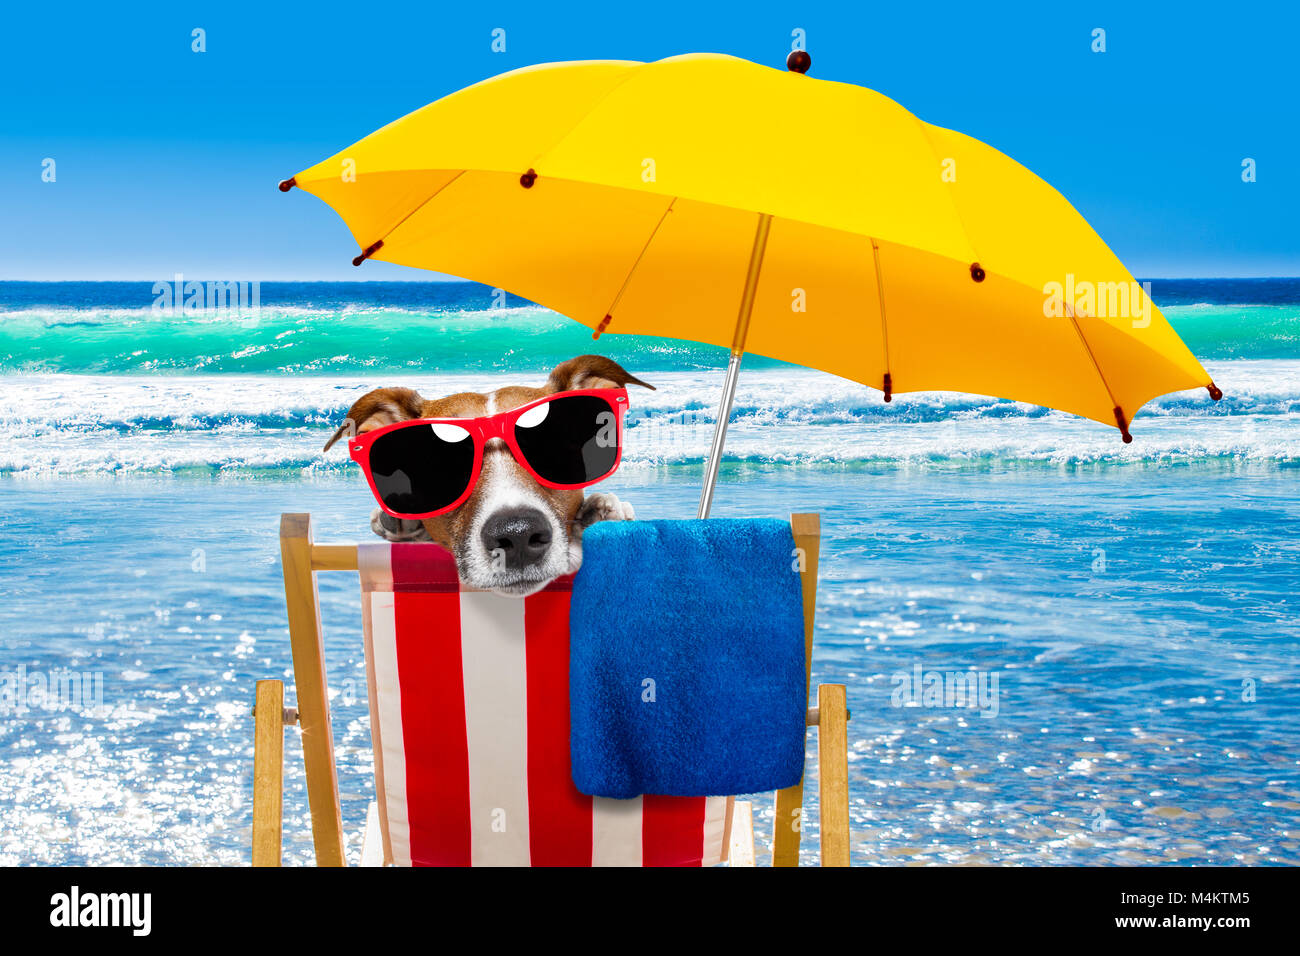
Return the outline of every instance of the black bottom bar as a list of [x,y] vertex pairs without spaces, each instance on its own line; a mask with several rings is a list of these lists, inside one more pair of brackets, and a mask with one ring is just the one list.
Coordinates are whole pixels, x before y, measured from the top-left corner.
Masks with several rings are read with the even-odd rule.
[[[1181,943],[1193,935],[1225,948],[1249,940],[1255,931],[1278,933],[1292,923],[1297,874],[1284,868],[1142,868],[1120,869],[997,868],[865,868],[828,871],[554,871],[498,870],[410,872],[206,869],[29,869],[0,871],[0,913],[9,943],[39,935],[52,941],[73,935],[130,941],[147,928],[149,938],[172,942],[246,942],[255,928],[274,926],[276,937],[300,953],[305,942],[374,944],[400,928],[500,939],[512,926],[522,933],[565,924],[576,940],[592,929],[623,926],[628,944],[640,948],[649,932],[673,939],[674,927],[690,926],[697,945],[711,926],[738,945],[749,928],[770,927],[779,910],[782,925],[810,942],[827,933],[872,948],[872,940],[912,938],[908,951],[931,952],[979,940],[987,944],[1077,942],[1101,938]],[[74,886],[80,923],[117,921],[118,926],[70,926]],[[725,918],[702,919],[698,906],[706,892],[710,911]]]

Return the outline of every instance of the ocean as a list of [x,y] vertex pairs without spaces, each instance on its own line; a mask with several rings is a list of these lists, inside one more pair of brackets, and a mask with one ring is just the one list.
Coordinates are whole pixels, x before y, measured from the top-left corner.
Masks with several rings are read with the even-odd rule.
[[[1152,280],[1152,296],[1225,393],[1215,404],[1200,390],[1157,398],[1135,417],[1131,446],[1111,428],[1021,403],[946,393],[895,396],[760,357],[745,358],[715,515],[824,515],[814,680],[847,683],[854,863],[1300,864],[1300,618],[1300,468],[1300,279]],[[156,315],[151,283],[0,283],[0,680],[38,675],[64,689],[43,699],[0,696],[0,864],[248,863],[253,685],[260,677],[292,677],[276,539],[279,512],[312,511],[319,540],[366,539],[372,502],[355,465],[319,450],[354,398],[377,385],[412,385],[427,395],[542,382],[549,368],[576,354],[599,350],[658,388],[633,391],[623,467],[603,487],[633,502],[640,517],[693,516],[726,358],[725,350],[669,340],[592,335],[563,316],[471,283],[261,283],[258,312]],[[355,575],[332,574],[321,585],[344,816],[353,861],[373,782]],[[311,845],[297,733],[288,734],[285,862],[310,863]],[[973,674],[992,692],[974,707],[909,691],[954,674]],[[816,805],[811,795],[804,858],[816,860]],[[763,802],[756,825],[770,840],[771,806]]]

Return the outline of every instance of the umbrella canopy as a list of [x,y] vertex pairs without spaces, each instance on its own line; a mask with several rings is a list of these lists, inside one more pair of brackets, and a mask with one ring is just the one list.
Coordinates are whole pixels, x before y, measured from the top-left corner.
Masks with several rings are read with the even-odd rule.
[[[717,55],[693,54],[655,62],[597,61],[551,64],[521,69],[466,88],[399,119],[287,181],[323,199],[342,216],[367,258],[445,272],[509,290],[601,331],[682,338],[731,348],[734,371],[744,350],[830,372],[894,394],[928,389],[972,392],[1048,406],[1116,426],[1129,441],[1128,422],[1141,406],[1159,394],[1200,386],[1219,396],[1209,376],[1108,247],[1057,190],[997,150],[963,134],[927,124],[878,92]],[[720,434],[710,464],[718,465]]]

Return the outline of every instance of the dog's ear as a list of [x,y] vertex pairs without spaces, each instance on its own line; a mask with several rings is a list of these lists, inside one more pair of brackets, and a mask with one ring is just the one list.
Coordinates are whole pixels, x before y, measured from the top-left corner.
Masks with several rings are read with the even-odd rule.
[[631,383],[653,390],[654,387],[630,374],[618,364],[607,357],[596,355],[582,355],[562,363],[551,372],[546,387],[551,392],[591,388],[621,387]]
[[326,452],[345,434],[349,436],[364,433],[395,422],[419,417],[423,406],[423,399],[413,390],[405,388],[385,388],[371,391],[356,401],[351,407],[344,422],[323,447]]

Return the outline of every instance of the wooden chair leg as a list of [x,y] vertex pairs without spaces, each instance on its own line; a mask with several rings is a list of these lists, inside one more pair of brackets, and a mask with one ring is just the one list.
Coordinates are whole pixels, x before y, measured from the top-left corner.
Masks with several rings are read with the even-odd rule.
[[787,867],[798,866],[802,821],[803,781],[791,787],[776,791],[775,804],[772,866],[777,867]]
[[847,714],[845,685],[823,684],[818,687],[819,800],[821,861],[823,866],[847,867],[850,859],[850,833],[847,758]]
[[[820,542],[820,516],[814,513],[798,513],[791,516],[791,529],[800,565],[805,644],[805,691],[810,681]],[[803,816],[803,780],[798,784],[776,792],[772,865],[775,867],[798,866]]]
[[281,865],[284,723],[284,686],[281,680],[260,680],[256,686],[252,844],[252,866],[257,867],[277,867]]
[[308,793],[317,866],[346,866],[340,804],[329,714],[327,685],[318,595],[311,559],[312,541],[309,514],[285,514],[281,516],[280,536],[287,609]]
[[729,865],[733,867],[744,866],[755,867],[755,856],[753,832],[752,805],[749,801],[736,801],[734,805],[729,854]]

